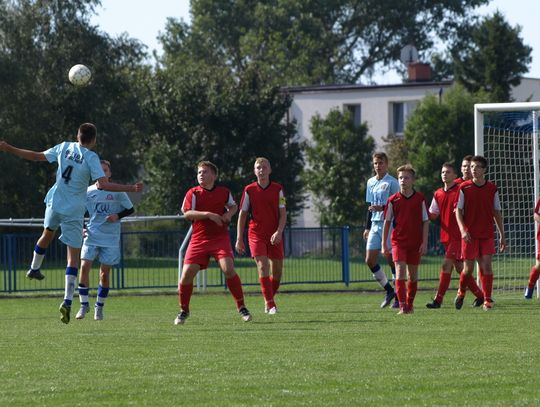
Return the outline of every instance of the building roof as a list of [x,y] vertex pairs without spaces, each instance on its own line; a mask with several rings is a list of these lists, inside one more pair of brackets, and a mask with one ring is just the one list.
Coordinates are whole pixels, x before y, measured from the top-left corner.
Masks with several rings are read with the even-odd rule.
[[296,86],[291,86],[281,87],[282,91],[292,93],[314,92],[337,91],[366,90],[391,89],[401,88],[430,87],[451,86],[454,82],[450,79],[445,81],[435,81],[407,82],[399,84],[379,85],[348,84],[320,85]]

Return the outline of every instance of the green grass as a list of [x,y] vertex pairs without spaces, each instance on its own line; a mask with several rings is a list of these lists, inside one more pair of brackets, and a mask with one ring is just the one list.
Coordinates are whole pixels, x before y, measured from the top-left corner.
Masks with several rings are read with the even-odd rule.
[[526,302],[516,295],[496,294],[495,310],[488,313],[467,306],[473,300],[469,296],[463,309],[457,312],[452,305],[452,290],[441,310],[428,310],[423,306],[430,298],[426,291],[417,295],[415,315],[397,316],[394,310],[377,308],[383,294],[347,293],[324,293],[281,294],[277,298],[281,313],[275,316],[264,315],[261,295],[247,295],[247,304],[254,316],[252,323],[243,323],[234,308],[232,298],[225,294],[193,295],[192,314],[184,326],[172,325],[177,309],[177,296],[121,296],[113,294],[106,305],[104,321],[96,322],[90,318],[65,325],[59,321],[59,298],[0,298],[1,355],[0,360],[0,405],[80,405],[95,406],[118,405],[220,406],[357,405],[466,405],[483,406],[538,405],[540,397],[536,380],[540,373],[540,357],[536,349],[540,319],[540,301]]

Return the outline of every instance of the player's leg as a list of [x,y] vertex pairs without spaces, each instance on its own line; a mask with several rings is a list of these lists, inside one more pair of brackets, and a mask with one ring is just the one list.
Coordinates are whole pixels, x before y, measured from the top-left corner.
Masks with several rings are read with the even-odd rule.
[[484,254],[478,259],[478,263],[480,268],[484,272],[482,281],[483,281],[482,287],[483,289],[483,297],[484,301],[483,305],[483,309],[487,311],[493,308],[493,304],[492,295],[493,281],[492,258],[492,254]]
[[407,310],[407,266],[405,261],[395,260],[396,270],[396,295],[398,299],[399,305],[399,314],[404,314]]
[[104,305],[109,293],[110,283],[110,273],[112,266],[107,264],[102,263],[100,267],[100,275],[96,301],[95,305],[94,316],[94,320],[103,320],[103,309]]
[[540,275],[540,260],[537,255],[536,263],[535,264],[531,269],[528,281],[527,288],[526,286],[524,297],[527,299],[532,299],[534,291],[535,285],[536,285]]
[[[275,302],[275,297],[278,291],[282,277],[283,272],[284,260],[283,258],[269,258],[270,264],[271,276],[270,276],[272,287],[274,298]],[[276,311],[277,313],[277,306]]]
[[225,277],[226,283],[228,288],[232,295],[235,300],[238,312],[241,314],[242,318],[245,322],[251,321],[252,317],[245,305],[243,290],[242,285],[240,278],[234,269],[234,263],[232,257],[221,257],[217,259],[221,269]]
[[445,248],[445,256],[441,268],[439,276],[439,286],[435,297],[432,302],[425,305],[429,308],[436,309],[441,307],[445,294],[449,287],[451,281],[452,271],[458,258],[460,258],[460,251],[461,242],[456,240],[444,244]]
[[255,256],[254,258],[257,268],[262,294],[264,298],[265,302],[265,313],[269,313],[272,309],[272,314],[276,314],[276,305],[274,301],[274,297],[271,279],[270,278],[270,262],[268,256]]
[[81,251],[81,266],[79,278],[79,283],[78,288],[80,303],[80,308],[76,315],[76,319],[84,319],[90,308],[89,303],[89,277],[90,271],[92,267],[93,261],[93,257],[91,260],[87,248],[86,244]]
[[385,298],[381,304],[381,309],[387,306],[391,303],[395,296],[395,292],[384,271],[378,262],[379,256],[382,246],[382,226],[377,223],[373,223],[369,233],[366,245],[366,257],[365,262],[370,269],[374,278],[386,292]]
[[194,279],[201,268],[201,265],[194,263],[189,264],[184,264],[181,277],[178,285],[179,291],[179,299],[180,311],[177,316],[174,322],[175,325],[179,325],[184,324],[185,320],[189,317],[190,313],[190,302],[193,290],[193,283]]
[[26,275],[27,278],[41,280],[46,277],[41,273],[40,269],[47,249],[54,238],[55,234],[55,230],[50,229],[45,227],[43,231],[34,248],[32,261],[29,269]]
[[413,260],[412,263],[407,263],[407,297],[406,301],[407,305],[407,313],[413,313],[414,309],[414,300],[416,295],[418,283],[418,266],[417,262]]

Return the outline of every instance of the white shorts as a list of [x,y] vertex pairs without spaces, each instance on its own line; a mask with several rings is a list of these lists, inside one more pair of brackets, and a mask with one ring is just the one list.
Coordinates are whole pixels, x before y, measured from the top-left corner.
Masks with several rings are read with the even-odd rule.
[[83,239],[82,232],[83,234],[83,216],[76,218],[53,211],[51,207],[47,205],[44,220],[44,227],[54,231],[56,231],[60,226],[61,230],[61,234],[59,238],[65,245],[75,248],[81,248]]
[[[382,242],[384,221],[374,221],[371,225],[370,231],[367,239],[366,250],[382,250]],[[388,235],[387,243],[387,247],[390,248],[391,246],[391,238],[390,240],[392,228],[390,228]]]
[[81,253],[81,259],[83,260],[94,261],[97,257],[100,263],[106,265],[117,265],[120,261],[120,247],[104,247],[89,245],[85,243],[82,248]]

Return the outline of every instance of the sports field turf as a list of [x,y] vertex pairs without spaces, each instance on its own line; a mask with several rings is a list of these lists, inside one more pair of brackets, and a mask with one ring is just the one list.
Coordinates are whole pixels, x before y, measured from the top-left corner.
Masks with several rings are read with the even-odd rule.
[[539,405],[540,357],[537,348],[540,319],[540,300],[526,301],[515,295],[496,294],[495,310],[487,312],[469,307],[470,296],[461,312],[454,309],[450,292],[442,309],[430,311],[424,307],[431,293],[418,293],[415,315],[397,316],[394,310],[377,308],[382,294],[348,293],[281,294],[277,297],[280,313],[274,316],[264,315],[261,295],[247,295],[247,304],[254,316],[253,322],[243,323],[235,310],[232,298],[226,294],[193,295],[191,316],[183,327],[172,325],[177,309],[177,296],[110,296],[105,309],[105,320],[97,323],[91,317],[65,325],[59,321],[59,298],[0,298],[1,353],[0,358],[0,405],[71,405],[97,406],[120,405],[216,406],[363,405],[461,405],[482,406]]

